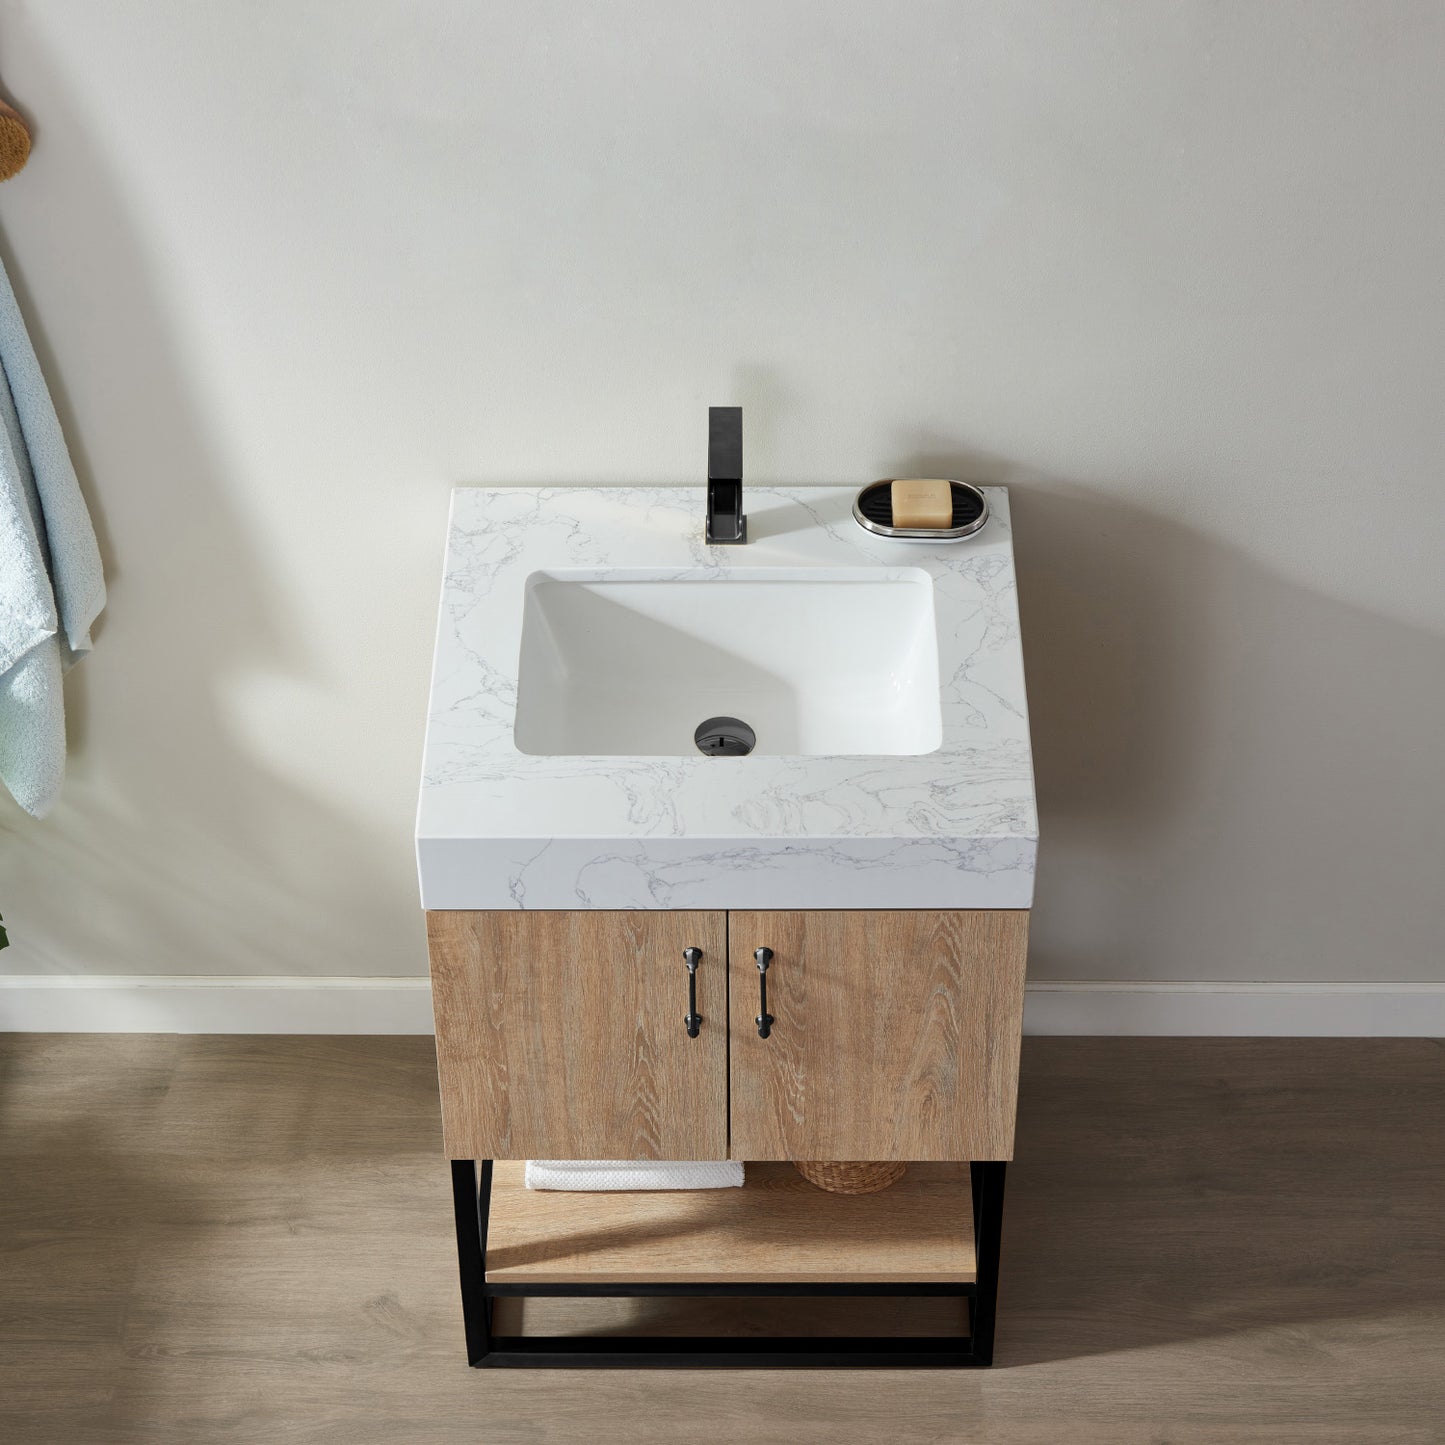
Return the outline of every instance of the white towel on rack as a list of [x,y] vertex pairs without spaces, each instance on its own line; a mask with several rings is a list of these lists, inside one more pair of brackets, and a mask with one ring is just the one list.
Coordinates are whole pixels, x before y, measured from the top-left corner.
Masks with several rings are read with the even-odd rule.
[[525,1185],[528,1189],[568,1191],[687,1190],[739,1187],[744,1183],[744,1165],[736,1161],[624,1161],[602,1160],[526,1160]]

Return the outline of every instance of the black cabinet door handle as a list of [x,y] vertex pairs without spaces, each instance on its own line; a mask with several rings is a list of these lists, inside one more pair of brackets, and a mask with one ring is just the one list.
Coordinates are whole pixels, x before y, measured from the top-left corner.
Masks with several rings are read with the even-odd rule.
[[687,1035],[691,1038],[698,1038],[703,1018],[697,1011],[696,988],[696,972],[703,955],[702,950],[695,947],[684,948],[683,956],[688,975],[688,1012],[684,1020]]
[[774,955],[772,950],[766,947],[757,948],[754,955],[760,978],[760,1012],[755,1019],[758,1030],[759,1037],[765,1039],[769,1038],[774,1018],[767,1010],[767,971]]

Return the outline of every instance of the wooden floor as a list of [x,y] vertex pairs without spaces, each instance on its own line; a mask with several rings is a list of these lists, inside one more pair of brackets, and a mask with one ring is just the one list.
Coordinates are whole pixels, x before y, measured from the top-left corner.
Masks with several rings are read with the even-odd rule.
[[[446,1167],[441,1152],[431,1041],[396,1039],[0,1036],[0,1440],[7,1445],[207,1445],[211,1442],[333,1442],[339,1445],[530,1445],[661,1442],[1115,1445],[1445,1442],[1445,1048],[1431,1041],[1026,1039],[1017,1158],[1009,1173],[996,1367],[986,1372],[470,1372],[463,1362]],[[608,1330],[668,1302],[596,1305]],[[545,1329],[578,1305],[551,1300]]]

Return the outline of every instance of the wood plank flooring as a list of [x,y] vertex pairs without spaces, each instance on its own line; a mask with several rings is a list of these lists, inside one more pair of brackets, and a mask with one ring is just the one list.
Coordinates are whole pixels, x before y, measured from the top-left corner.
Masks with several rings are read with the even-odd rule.
[[[1017,1148],[1008,1183],[996,1367],[988,1372],[471,1372],[462,1363],[447,1172],[441,1149],[432,1045],[428,1039],[0,1035],[0,1440],[7,1445],[207,1445],[211,1442],[334,1442],[338,1445],[595,1445],[646,1442],[938,1445],[1294,1445],[1436,1445],[1445,1440],[1445,1046],[1428,1040],[1026,1039]],[[530,1303],[529,1329],[604,1328],[675,1327],[674,1301]],[[838,1325],[836,1303],[778,1302],[758,1331]],[[922,1315],[870,1300],[875,1327],[912,1332]],[[733,1302],[720,1302],[706,1328],[738,1323]]]

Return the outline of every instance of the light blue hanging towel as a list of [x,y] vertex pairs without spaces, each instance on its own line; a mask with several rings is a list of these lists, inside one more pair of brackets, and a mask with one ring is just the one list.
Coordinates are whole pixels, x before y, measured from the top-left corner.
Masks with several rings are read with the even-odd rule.
[[0,778],[25,811],[42,817],[56,801],[63,778],[66,748],[61,672],[91,648],[90,628],[105,603],[104,579],[94,531],[43,375],[4,268],[0,265],[0,524]]

